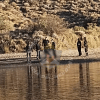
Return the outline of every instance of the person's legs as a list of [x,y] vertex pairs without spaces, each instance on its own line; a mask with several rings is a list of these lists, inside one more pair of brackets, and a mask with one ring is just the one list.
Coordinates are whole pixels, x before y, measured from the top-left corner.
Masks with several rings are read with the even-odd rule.
[[88,52],[86,52],[86,56],[88,56]]
[[52,49],[53,53],[53,57],[56,58],[56,50]]
[[46,59],[49,63],[49,56],[50,55],[46,54]]
[[37,51],[37,60],[38,58],[38,49]]
[[78,52],[80,57],[80,51],[78,47]]
[[79,55],[80,57],[82,55],[80,46],[78,49]]
[[40,50],[38,50],[38,56],[40,60]]
[[88,47],[85,47],[85,51],[87,57],[88,55]]
[[50,49],[52,50],[52,58],[54,61],[55,58],[54,49]]
[[28,61],[28,51],[27,53],[27,63]]
[[37,59],[40,59],[40,50],[37,50]]
[[29,62],[31,62],[31,51],[29,54]]
[[80,55],[82,55],[81,48],[80,46]]
[[44,49],[45,57],[46,57],[46,61],[50,62],[49,61],[49,54],[50,56],[48,49]]

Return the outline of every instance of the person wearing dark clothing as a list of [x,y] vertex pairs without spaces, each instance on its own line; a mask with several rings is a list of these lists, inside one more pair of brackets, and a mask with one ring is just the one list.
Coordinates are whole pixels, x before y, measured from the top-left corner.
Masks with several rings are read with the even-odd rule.
[[51,48],[53,52],[53,59],[56,58],[56,54],[55,47],[55,43],[52,38],[51,42],[52,42]]
[[88,56],[88,44],[85,36],[84,39],[84,45],[86,56]]
[[52,44],[51,48],[54,49],[55,49],[55,43],[52,39]]
[[29,43],[29,41],[26,46],[26,53],[28,51]]
[[46,36],[45,38],[42,43],[42,44],[44,47],[45,50],[48,45],[49,41],[49,39],[48,41]]
[[49,48],[49,44],[48,46],[49,43],[49,41],[46,36],[45,38],[42,43],[42,44],[44,47],[44,51],[46,58],[46,59],[49,63],[49,55],[50,55],[48,50]]
[[80,57],[82,55],[81,50],[81,42],[79,38],[78,37],[77,47],[79,54]]
[[37,57],[37,59],[40,59],[40,47],[38,42],[37,41],[36,45]]
[[32,49],[32,45],[28,42],[26,47],[27,57],[27,61],[30,62],[31,60],[31,55]]

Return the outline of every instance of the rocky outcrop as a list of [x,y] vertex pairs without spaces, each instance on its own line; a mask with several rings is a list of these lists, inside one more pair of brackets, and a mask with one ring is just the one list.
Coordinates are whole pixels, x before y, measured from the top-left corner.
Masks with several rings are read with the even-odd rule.
[[31,18],[32,18],[32,19],[36,17],[37,18],[39,16],[43,16],[44,14],[44,13],[56,15],[57,17],[57,15],[64,19],[64,20],[68,22],[68,27],[74,27],[75,25],[82,26],[86,28],[87,28],[88,25],[86,24],[91,23],[95,23],[100,24],[99,18],[100,16],[100,9],[98,9],[100,6],[100,2],[97,0],[98,1],[92,0],[39,0],[41,1],[35,0],[36,1],[28,0],[23,0],[23,6],[20,7],[22,8],[20,8],[22,12],[23,12],[26,17]]
[[[75,25],[80,26],[82,26],[86,28],[88,27],[88,23],[97,23],[98,26],[100,23],[100,9],[98,9],[100,6],[100,2],[98,0],[94,1],[96,0],[39,0],[41,1],[36,0],[32,1],[33,0],[24,0],[19,2],[18,1],[14,2],[11,2],[11,3],[10,7],[11,5],[13,6],[12,9],[15,9],[19,11],[20,12],[19,10],[21,10],[21,12],[25,17],[33,19],[38,18],[39,16],[43,17],[46,14],[52,14],[58,16],[59,16],[65,20],[67,22],[68,22],[67,26],[70,27],[74,27]],[[0,5],[4,7],[3,3]],[[20,2],[20,4],[22,5],[18,6]]]

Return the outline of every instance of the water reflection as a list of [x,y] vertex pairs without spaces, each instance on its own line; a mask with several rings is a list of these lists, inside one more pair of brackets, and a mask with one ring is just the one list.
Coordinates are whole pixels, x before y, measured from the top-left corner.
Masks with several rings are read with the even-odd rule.
[[[26,67],[12,67],[6,68],[4,67],[0,68],[0,100],[50,100],[48,99],[55,100],[99,100],[100,96],[100,77],[99,79],[100,73],[100,67],[99,69],[100,64],[99,62],[97,63],[87,63],[73,64],[69,65],[71,67],[67,70],[69,71],[65,71],[68,66],[68,65],[50,66],[31,65],[30,65]],[[60,73],[64,72],[63,73],[63,74]],[[57,76],[60,75],[59,77]]]
[[[52,99],[50,98],[54,95],[56,95],[57,91],[57,79],[56,74],[57,76],[57,66],[53,66],[52,68],[48,69],[48,67],[45,67],[45,71],[46,81],[46,91],[47,99]],[[49,65],[49,67],[50,67],[50,66]]]
[[27,77],[28,81],[28,87],[27,92],[28,94],[27,99],[31,100],[32,96],[32,73],[31,66],[28,66],[27,68],[27,72],[28,76],[27,74],[28,78]]
[[83,98],[84,99],[88,98],[89,99],[91,93],[89,92],[91,92],[90,89],[90,81],[89,68],[89,63],[86,63],[86,65],[82,66],[81,62],[79,65],[79,69],[80,79],[79,78],[80,82],[80,94],[81,100]]

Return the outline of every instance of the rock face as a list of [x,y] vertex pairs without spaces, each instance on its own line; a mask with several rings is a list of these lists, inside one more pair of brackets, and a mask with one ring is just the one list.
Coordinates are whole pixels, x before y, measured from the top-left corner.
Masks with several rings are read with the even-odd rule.
[[[9,9],[9,11],[17,16],[22,19],[25,17],[32,19],[35,19],[39,17],[39,16],[43,17],[47,15],[45,14],[50,14],[58,16],[61,18],[62,18],[66,21],[67,25],[67,27],[82,26],[86,28],[88,27],[88,23],[96,23],[98,26],[100,23],[100,11],[99,6],[100,8],[100,4],[99,0],[18,0],[14,1],[12,0],[12,2],[10,1],[8,0],[8,2],[10,2],[10,5],[5,2],[4,3],[0,3],[1,10],[5,8],[6,10]],[[9,17],[9,18],[14,17],[14,15],[10,16]],[[10,20],[14,20],[18,18],[12,19]],[[20,21],[20,20],[16,20],[19,21]],[[21,15],[23,16],[20,16]]]
[[100,1],[98,0],[33,0],[35,1],[29,0],[23,0],[23,4],[22,9],[25,9],[21,11],[24,11],[22,12],[27,14],[23,14],[27,17],[33,18],[36,17],[41,16],[45,13],[57,15],[64,19],[64,20],[68,22],[68,27],[72,27],[76,25],[85,27],[86,29],[88,25],[88,23],[97,23],[98,26],[100,23],[100,9],[98,9],[100,6]]

